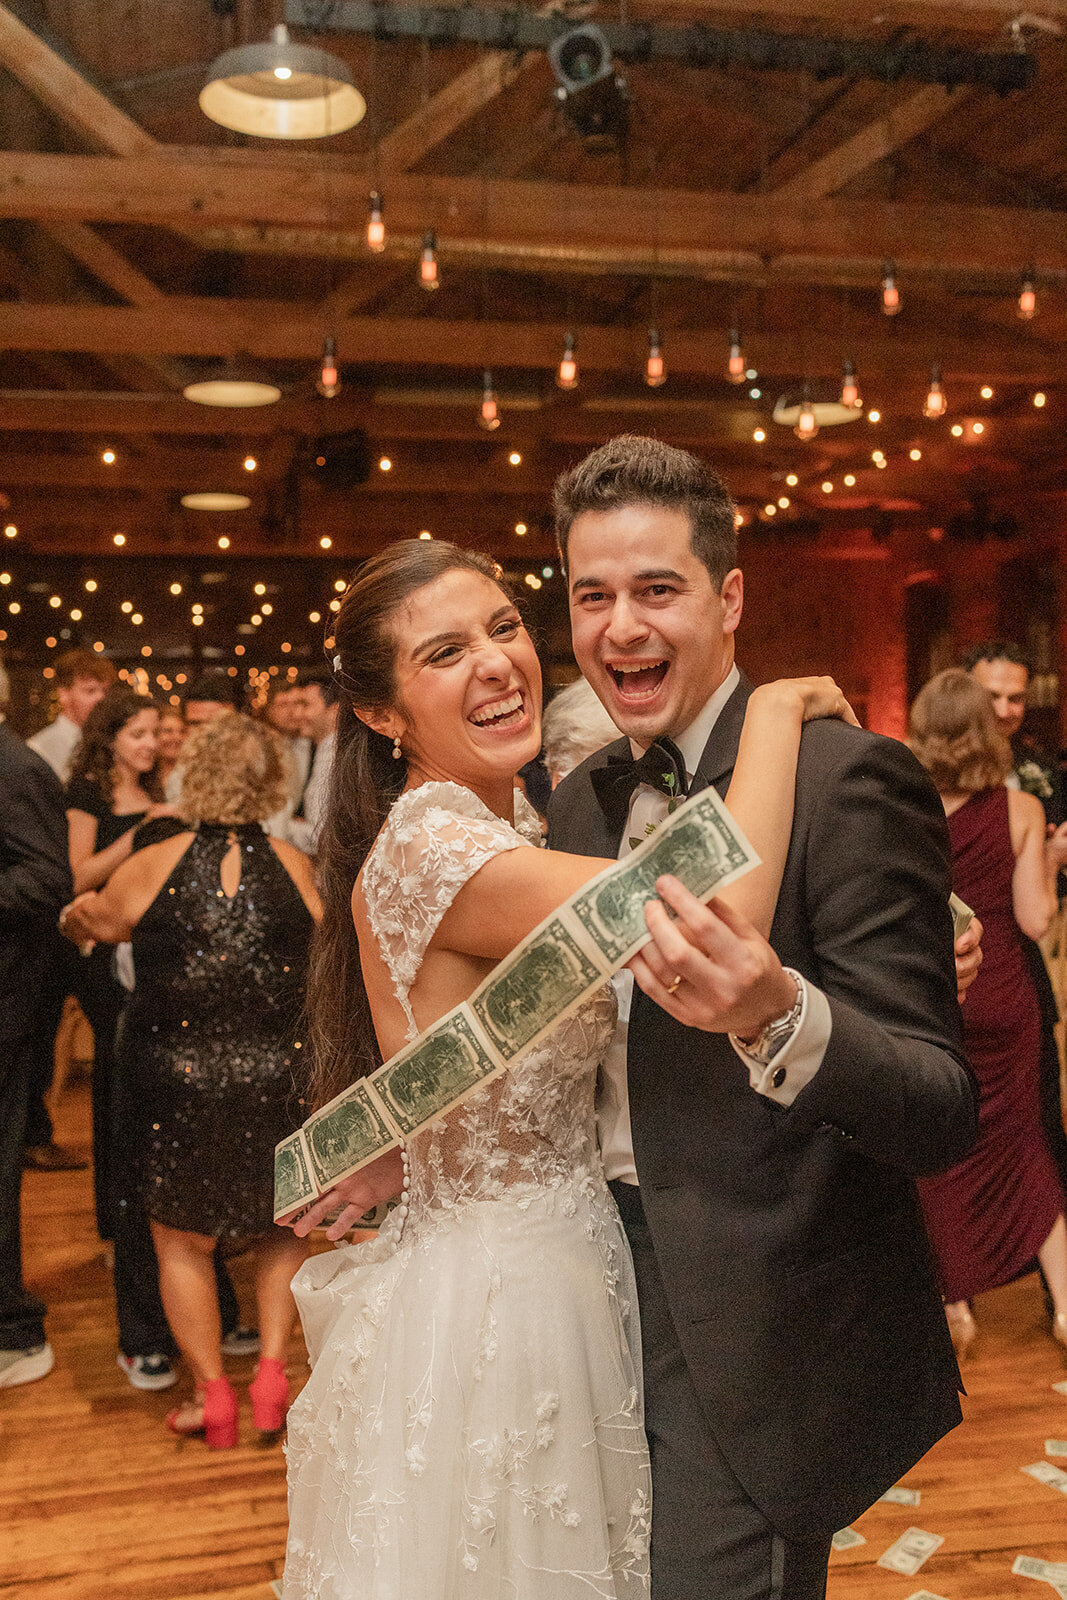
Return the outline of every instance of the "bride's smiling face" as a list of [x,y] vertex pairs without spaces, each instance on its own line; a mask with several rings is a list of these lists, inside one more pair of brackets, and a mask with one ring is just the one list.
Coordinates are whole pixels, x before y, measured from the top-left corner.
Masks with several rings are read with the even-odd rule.
[[460,783],[477,791],[510,783],[520,767],[537,756],[540,747],[541,671],[534,646],[514,605],[496,583],[476,571],[456,569],[416,591],[398,612],[391,629],[396,645],[396,705],[383,718],[382,730],[392,737],[399,733],[412,776]]

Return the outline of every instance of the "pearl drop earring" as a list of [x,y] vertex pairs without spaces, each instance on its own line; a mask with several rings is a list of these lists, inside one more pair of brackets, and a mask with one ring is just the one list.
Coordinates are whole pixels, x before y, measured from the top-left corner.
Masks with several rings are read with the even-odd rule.
[[394,761],[402,758],[401,739],[398,734],[393,741],[393,748],[392,753]]

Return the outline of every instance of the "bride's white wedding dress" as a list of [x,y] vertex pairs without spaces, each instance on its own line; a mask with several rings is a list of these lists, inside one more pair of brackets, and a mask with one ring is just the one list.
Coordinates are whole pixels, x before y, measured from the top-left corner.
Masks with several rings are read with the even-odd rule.
[[[408,1144],[409,1190],[373,1242],[316,1256],[301,1268],[293,1283],[314,1370],[288,1416],[290,1527],[283,1600],[647,1600],[650,1479],[642,1416],[637,1304],[630,1254],[597,1154],[593,1102],[596,1069],[615,1024],[614,992],[609,985],[498,1078]],[[431,783],[400,796],[368,858],[362,878],[370,922],[415,1037],[409,994],[432,933],[462,885],[495,854],[541,841],[537,816],[518,793],[514,829],[457,784]]]

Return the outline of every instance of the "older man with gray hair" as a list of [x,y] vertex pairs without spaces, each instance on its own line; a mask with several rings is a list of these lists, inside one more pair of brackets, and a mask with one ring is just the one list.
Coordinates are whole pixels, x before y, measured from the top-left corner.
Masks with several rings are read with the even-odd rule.
[[0,828],[0,1387],[14,1386],[46,1376],[55,1359],[44,1332],[44,1304],[24,1287],[22,1271],[20,1197],[35,1014],[41,990],[40,954],[49,947],[45,937],[72,892],[63,788],[49,765],[10,730],[4,717],[11,693],[6,672],[0,664],[0,785],[5,801]]

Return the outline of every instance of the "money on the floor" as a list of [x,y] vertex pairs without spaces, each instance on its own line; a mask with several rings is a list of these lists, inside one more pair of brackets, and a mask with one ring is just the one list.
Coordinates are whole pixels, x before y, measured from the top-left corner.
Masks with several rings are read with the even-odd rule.
[[321,1194],[462,1103],[567,1016],[649,940],[643,912],[662,874],[674,874],[696,897],[706,900],[758,864],[759,860],[712,788],[686,800],[646,842],[622,861],[607,868],[542,923],[495,967],[474,993],[367,1078],[349,1087],[275,1148],[275,1221],[292,1221]]
[[835,1533],[831,1539],[832,1548],[836,1551],[841,1551],[866,1544],[866,1539],[850,1526]]
[[1051,1562],[1025,1555],[1019,1555],[1013,1564],[1012,1573],[1048,1583],[1067,1583],[1067,1563],[1059,1562]]
[[943,1537],[912,1526],[892,1544],[878,1559],[877,1564],[887,1570],[912,1576],[944,1542]]
[[271,1581],[269,1586],[273,1594],[280,1600],[283,1592],[283,1584],[281,1579],[276,1579]]
[[921,1502],[921,1495],[920,1491],[899,1486],[894,1486],[879,1497],[881,1502],[912,1507],[918,1507]]
[[1063,1494],[1067,1495],[1067,1472],[1047,1461],[1040,1461],[1024,1467],[1020,1470],[1039,1481]]
[[970,925],[975,916],[974,910],[968,906],[954,892],[950,895],[949,904],[953,919],[953,935],[954,941],[958,940]]
[[924,1589],[915,1592],[906,1600],[943,1600],[945,1598],[934,1594],[930,1591]]
[[1054,1391],[1067,1396],[1067,1380],[1062,1380],[1053,1383],[1052,1387]]
[[1046,1439],[1044,1447],[1046,1456],[1059,1457],[1067,1457],[1067,1440],[1057,1439]]

